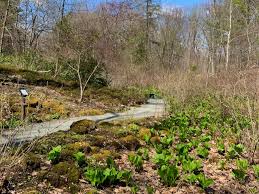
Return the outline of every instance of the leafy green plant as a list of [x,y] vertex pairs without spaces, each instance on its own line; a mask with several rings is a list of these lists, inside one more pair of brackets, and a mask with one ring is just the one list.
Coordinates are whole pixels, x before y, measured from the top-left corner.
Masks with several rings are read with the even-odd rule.
[[128,129],[134,133],[137,133],[138,132],[140,127],[137,125],[133,123],[134,124],[129,124],[128,127]]
[[217,143],[217,147],[218,153],[223,155],[225,152],[225,146],[223,142],[224,141],[218,141]]
[[83,152],[78,152],[74,154],[74,157],[77,162],[79,166],[82,166],[86,164],[85,155]]
[[177,180],[179,176],[179,172],[176,165],[175,165],[169,164],[171,165],[163,165],[158,169],[158,173],[160,177],[163,182],[164,183],[169,186],[173,186],[176,185],[176,180]]
[[179,161],[188,160],[189,156],[189,153],[190,145],[186,144],[177,144],[176,149]]
[[256,178],[259,179],[259,164],[255,165],[253,165],[253,168]]
[[209,154],[209,152],[207,148],[199,146],[196,151],[197,151],[197,155],[202,158],[207,158]]
[[155,190],[152,186],[148,185],[146,186],[147,194],[154,194],[155,192]]
[[239,144],[235,145],[237,144],[232,144],[229,148],[227,152],[227,157],[231,159],[233,159],[239,157],[240,155],[244,150],[244,146],[241,144]]
[[156,130],[154,128],[150,128],[150,131],[151,135],[157,135]]
[[214,181],[212,179],[208,178],[206,178],[204,174],[199,174],[198,176],[197,174],[197,179],[200,185],[203,189],[207,189],[208,187],[214,183]]
[[172,157],[171,153],[167,150],[163,150],[161,154],[157,154],[155,155],[153,161],[154,159],[155,164],[159,165],[160,166],[168,164],[169,162],[172,158]]
[[60,145],[56,147],[51,148],[53,149],[48,153],[48,160],[49,160],[54,164],[58,163],[60,156],[62,148]]
[[172,136],[164,136],[166,137],[162,137],[160,140],[160,141],[164,148],[168,148],[171,144],[172,146],[173,138]]
[[235,178],[240,181],[244,181],[246,179],[247,175],[247,171],[249,164],[247,160],[245,159],[241,159],[236,161],[237,169],[233,169],[232,172]]
[[194,140],[190,140],[192,141],[188,143],[188,147],[191,148],[197,148],[199,146],[200,142],[199,140],[193,139]]
[[153,145],[155,149],[157,154],[158,153],[161,154],[163,152],[164,148],[162,144],[156,143],[154,144]]
[[131,193],[133,194],[137,194],[137,193],[140,189],[138,185],[134,184],[136,185],[131,186],[130,190],[131,188]]
[[211,141],[212,137],[209,135],[205,135],[201,137],[201,141],[203,142],[207,142]]
[[195,184],[193,183],[197,182],[198,178],[197,175],[193,174],[195,173],[190,173],[192,174],[186,176],[186,181],[192,184]]
[[133,166],[134,166],[137,171],[139,171],[143,169],[143,160],[142,156],[140,156],[136,154],[130,154],[129,156],[128,154],[128,159]]
[[150,144],[151,136],[147,134],[145,134],[144,137],[144,141],[148,144]]
[[141,157],[145,160],[149,160],[149,152],[147,148],[140,148],[137,150],[137,154],[141,156],[143,156]]
[[108,161],[107,162],[106,166],[89,166],[85,168],[85,172],[84,175],[85,177],[92,185],[97,187],[101,185],[111,185],[115,184],[119,182],[124,182],[128,184],[132,178],[131,173],[130,171],[126,170],[118,170],[116,166],[114,161],[110,158],[106,160]]
[[226,161],[224,160],[220,160],[219,163],[219,168],[220,170],[224,170],[226,165]]
[[202,164],[200,160],[192,160],[194,161],[185,160],[184,162],[183,160],[183,164],[182,166],[184,171],[190,173],[194,172],[195,174],[199,172],[202,166]]

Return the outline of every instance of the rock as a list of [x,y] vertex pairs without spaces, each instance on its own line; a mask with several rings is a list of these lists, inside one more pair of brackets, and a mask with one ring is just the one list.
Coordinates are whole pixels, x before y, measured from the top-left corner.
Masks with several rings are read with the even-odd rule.
[[155,136],[151,138],[150,141],[152,144],[156,144],[160,143],[160,137],[159,136]]
[[74,154],[76,154],[78,152],[83,152],[87,153],[91,152],[91,148],[89,143],[85,142],[77,142],[75,143],[66,145],[62,150],[61,153],[60,160],[63,161],[73,160],[74,158]]
[[94,121],[87,120],[84,120],[76,122],[71,125],[70,130],[78,134],[87,134],[92,131],[96,129],[96,125]]
[[150,137],[152,136],[150,130],[150,129],[144,127],[140,129],[139,132],[139,136],[138,134],[139,138],[142,138],[140,139],[144,140],[144,138],[146,135]]
[[51,185],[55,187],[59,187],[69,185],[73,183],[78,183],[79,181],[80,174],[78,169],[77,168],[74,163],[62,162],[60,162],[60,163],[52,167],[52,169],[47,173],[46,178],[51,184]]
[[118,145],[122,147],[120,148],[125,148],[130,150],[134,150],[138,149],[141,145],[138,139],[132,135],[128,135],[128,136],[120,138],[118,143],[120,144]]

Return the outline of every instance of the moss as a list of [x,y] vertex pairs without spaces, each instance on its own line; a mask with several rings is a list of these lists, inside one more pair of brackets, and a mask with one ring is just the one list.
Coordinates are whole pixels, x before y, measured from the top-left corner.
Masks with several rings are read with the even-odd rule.
[[139,140],[135,137],[131,135],[128,135],[128,136],[120,138],[119,141],[119,145],[120,143],[121,148],[126,148],[130,150],[135,150],[139,148],[141,146]]
[[89,144],[90,143],[84,142],[77,142],[75,143],[66,145],[62,150],[61,153],[60,160],[62,161],[66,161],[73,160],[74,158],[74,154],[80,151],[82,152],[89,153],[91,152],[91,148]]
[[50,182],[52,186],[58,187],[73,184],[71,183],[75,183],[75,184],[79,182],[80,173],[78,169],[76,168],[75,164],[66,162],[60,162],[60,163],[52,167],[52,168],[46,177],[49,182]]
[[47,154],[52,148],[53,147],[55,147],[59,145],[65,145],[73,143],[80,141],[83,141],[85,138],[85,136],[69,132],[57,132],[42,138],[36,142],[36,143],[32,151],[35,153],[43,154]]
[[87,137],[87,141],[92,145],[90,146],[104,147],[106,143],[109,139],[107,139],[107,137],[100,135],[90,135]]
[[40,106],[40,99],[36,97],[30,96],[29,96],[27,100],[27,102],[28,106],[32,108],[36,108],[36,107]]
[[105,161],[108,157],[112,157],[113,155],[111,151],[109,150],[103,149],[101,150],[99,151],[101,152],[92,155],[91,157],[95,159],[97,161]]
[[43,108],[48,110],[52,113],[58,113],[62,115],[67,115],[69,112],[64,105],[64,103],[63,105],[60,101],[56,100],[51,99],[44,101],[42,104]]
[[84,110],[80,110],[79,113],[80,116],[97,115],[101,115],[105,114],[105,112],[99,109],[82,109]]
[[[74,87],[76,86],[75,82],[70,81],[72,82],[62,80],[52,79],[49,75],[45,74],[43,74],[33,71],[23,69],[19,69],[14,67],[9,68],[10,66],[10,64],[8,64],[8,68],[6,65],[0,65],[0,74],[3,74],[3,77],[6,78],[4,81],[8,80],[7,78],[9,77],[9,80],[15,82],[19,82],[21,84],[27,84],[36,85],[47,86],[63,87],[65,86],[70,87]],[[1,77],[0,75],[0,80],[2,80]]]
[[94,189],[92,189],[88,191],[87,190],[86,194],[98,194],[98,191]]
[[71,194],[75,194],[79,192],[80,190],[80,186],[79,185],[74,183],[70,183],[69,186],[69,190]]
[[30,153],[26,156],[25,160],[27,169],[31,170],[35,170],[39,168],[40,168],[41,163],[41,159],[39,155],[31,153]]
[[96,146],[91,146],[91,153],[98,153],[99,152],[101,148]]
[[160,137],[159,136],[155,136],[151,138],[150,141],[153,145],[154,144],[160,143]]
[[120,137],[124,137],[129,135],[133,135],[133,132],[128,129],[124,128],[123,128],[121,129],[120,129],[116,131],[115,132],[116,136],[120,138]]
[[152,136],[150,130],[150,129],[144,127],[140,129],[139,132],[138,137],[142,139],[143,141],[145,137],[146,136],[152,137],[150,136]]
[[92,131],[96,128],[95,122],[94,121],[86,120],[81,120],[83,121],[79,121],[72,124],[70,128],[71,131],[76,133],[79,134],[87,134]]

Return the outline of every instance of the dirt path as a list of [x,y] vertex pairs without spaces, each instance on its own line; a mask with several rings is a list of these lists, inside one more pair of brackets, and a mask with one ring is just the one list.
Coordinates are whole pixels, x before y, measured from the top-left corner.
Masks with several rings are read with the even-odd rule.
[[19,143],[25,141],[31,140],[59,131],[69,131],[70,127],[74,122],[87,119],[92,120],[97,122],[119,120],[138,119],[150,117],[159,117],[165,115],[165,104],[163,100],[159,99],[149,99],[146,104],[144,104],[139,107],[131,107],[128,111],[120,113],[108,113],[103,115],[78,117],[61,120],[56,120],[48,122],[40,123],[18,128],[14,131],[3,131],[0,135],[0,145],[8,144],[12,142]]

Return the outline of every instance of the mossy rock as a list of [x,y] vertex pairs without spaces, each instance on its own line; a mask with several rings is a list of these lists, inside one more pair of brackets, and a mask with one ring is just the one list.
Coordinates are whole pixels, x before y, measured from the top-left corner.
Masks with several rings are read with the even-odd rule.
[[156,144],[160,143],[160,137],[159,136],[155,136],[151,138],[150,141],[152,144]]
[[36,142],[36,143],[32,151],[35,153],[43,154],[47,154],[52,148],[57,146],[60,145],[65,145],[73,143],[84,140],[85,138],[85,136],[74,133],[68,132],[57,132],[42,138]]
[[143,141],[146,135],[147,136],[151,137],[152,135],[149,128],[146,128],[144,127],[140,129],[139,132],[138,137],[142,139]]
[[81,152],[89,153],[91,152],[91,148],[89,143],[85,142],[74,142],[76,143],[66,145],[62,150],[61,153],[60,160],[63,161],[69,161],[74,159],[74,154],[75,154],[80,151]]
[[80,142],[76,142],[72,144],[68,144],[67,147],[68,149],[72,149],[83,152],[90,152],[91,150],[90,144],[88,142],[82,141]]
[[92,155],[91,158],[97,161],[106,161],[107,158],[110,157],[114,159],[116,158],[120,158],[120,154],[116,153],[116,152],[104,149],[101,149],[99,152]]
[[97,161],[105,161],[108,157],[112,157],[113,155],[113,153],[109,150],[103,149],[101,150],[99,151],[101,152],[92,155],[91,158],[92,158]]
[[81,120],[83,121],[78,121],[72,124],[70,128],[70,131],[74,132],[78,134],[87,134],[92,131],[96,129],[96,125],[94,121],[86,120]]
[[41,159],[39,155],[31,153],[30,153],[26,156],[25,160],[26,166],[28,170],[35,170],[40,168],[41,163]]
[[46,176],[47,180],[51,183],[51,185],[55,187],[59,187],[67,185],[74,183],[75,184],[79,182],[80,174],[79,170],[77,168],[74,163],[62,162],[60,162],[60,163],[52,167],[52,169],[48,173]]
[[89,142],[91,146],[101,147],[101,148],[105,146],[107,141],[108,141],[107,137],[106,136],[98,135],[90,135],[86,138],[88,142]]
[[121,138],[119,137],[124,137],[129,135],[133,135],[134,133],[128,129],[126,128],[122,128],[120,129],[119,129],[116,131],[115,132],[116,137]]
[[125,148],[130,150],[134,150],[138,149],[141,145],[139,140],[135,137],[132,135],[128,135],[128,136],[120,138],[119,141],[119,145],[122,149]]

